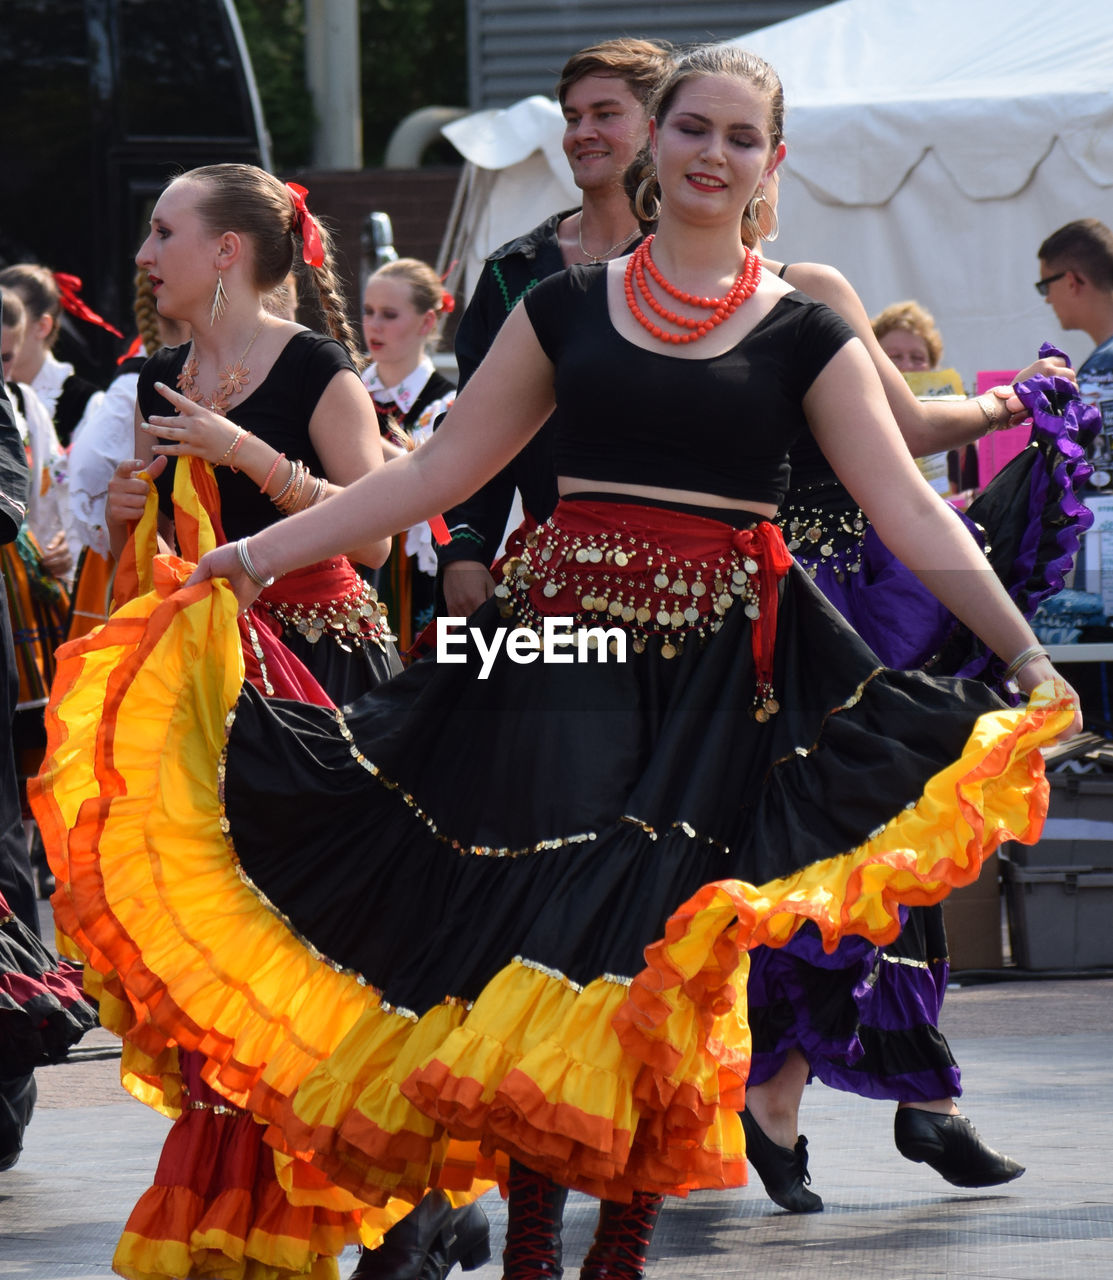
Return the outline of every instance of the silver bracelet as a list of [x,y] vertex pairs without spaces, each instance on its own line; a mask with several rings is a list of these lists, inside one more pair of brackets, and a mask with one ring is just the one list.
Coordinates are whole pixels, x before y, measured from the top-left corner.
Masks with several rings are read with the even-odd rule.
[[250,580],[263,590],[274,584],[275,579],[273,576],[265,578],[261,576],[252,561],[247,547],[248,539],[244,537],[237,541],[236,546],[237,557],[241,567]]
[[1037,658],[1045,658],[1050,657],[1044,649],[1037,645],[1025,649],[1010,662],[1005,671],[1003,678],[1006,682],[1014,679],[1023,667]]

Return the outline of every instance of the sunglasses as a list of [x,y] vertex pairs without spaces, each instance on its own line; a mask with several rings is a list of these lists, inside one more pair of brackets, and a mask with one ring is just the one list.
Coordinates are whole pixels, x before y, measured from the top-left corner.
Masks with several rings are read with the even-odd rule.
[[1048,297],[1050,286],[1055,282],[1067,275],[1070,271],[1064,271],[1054,275],[1043,278],[1036,282],[1034,287],[1039,295],[1044,298]]

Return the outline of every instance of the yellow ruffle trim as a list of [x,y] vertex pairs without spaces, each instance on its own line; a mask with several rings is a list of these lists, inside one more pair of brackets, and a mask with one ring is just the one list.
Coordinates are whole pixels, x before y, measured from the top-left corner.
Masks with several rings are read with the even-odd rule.
[[417,1200],[430,1184],[476,1193],[476,1178],[495,1176],[495,1153],[514,1155],[586,1190],[623,1199],[635,1187],[683,1194],[692,1187],[736,1185],[746,1178],[737,1108],[742,1105],[750,1049],[744,998],[745,952],[759,943],[782,944],[806,918],[815,922],[829,946],[847,932],[885,943],[897,935],[899,903],[930,903],[975,878],[983,858],[1004,839],[1035,840],[1047,807],[1039,748],[1067,726],[1072,712],[1062,688],[1042,687],[1026,707],[980,718],[959,760],[932,779],[921,798],[860,848],[761,887],[733,880],[706,886],[675,912],[631,987],[600,978],[582,990],[527,964],[511,963],[493,979],[470,1011],[451,1000],[416,1019],[383,1006],[377,991],[316,955],[240,878],[224,837],[215,769],[242,675],[235,600],[223,583],[177,591],[183,566],[157,560],[153,592],[122,608],[103,629],[64,648],[48,720],[48,758],[33,801],[60,885],[54,899],[60,926],[97,970],[119,984],[129,1006],[136,1081],[156,1102],[161,1088],[160,1057],[174,1042],[207,1056],[206,1080],[226,1097],[271,1122],[267,1140],[368,1204]]
[[[213,791],[212,760],[202,754],[224,739],[223,711],[171,705],[193,668],[202,662],[223,703],[232,705],[242,686],[243,670],[234,599],[224,587],[180,590],[193,566],[172,556],[138,565],[147,594],[122,606],[105,626],[64,648],[50,721],[50,764],[32,788],[59,885],[54,900],[58,936],[68,954],[85,960],[85,989],[99,1001],[102,1024],[123,1037],[122,1083],[136,1098],[174,1118],[181,1112],[182,1092],[175,1032],[180,1013],[131,934],[130,920],[139,921],[136,937],[181,920],[175,900],[158,898],[162,865],[155,849],[173,846],[170,873],[187,882],[190,858],[207,843],[212,850],[212,824],[195,820],[199,793]],[[154,1188],[145,1199],[150,1233],[125,1231],[117,1258],[119,1273],[143,1278],[191,1273],[231,1280],[274,1280],[287,1276],[336,1277],[335,1261],[317,1254],[336,1253],[358,1237],[371,1248],[413,1205],[393,1198],[380,1207],[369,1207],[303,1162],[266,1147],[260,1156],[276,1164],[280,1193],[261,1220],[232,1218],[209,1207],[204,1231],[173,1233],[195,1196],[186,1187]],[[188,886],[184,909],[212,912],[213,903],[247,894],[235,873]],[[196,729],[183,756],[171,744],[178,716]],[[468,1177],[452,1199],[466,1204],[491,1186]],[[213,541],[188,485],[183,499],[193,505],[203,547]],[[157,668],[161,676],[137,698],[134,679]],[[127,856],[128,846],[152,852],[150,866]],[[171,958],[193,942],[183,930],[170,949]],[[229,918],[221,931],[222,942],[238,936],[236,922]],[[127,733],[116,734],[120,716],[135,712]],[[183,843],[165,839],[180,820]],[[153,529],[155,502],[150,500],[144,521]],[[159,818],[148,845],[147,816]],[[320,982],[305,990],[306,1001],[315,1000]],[[247,963],[266,968],[257,949]],[[115,839],[101,840],[110,821]],[[325,982],[324,1008],[333,998]],[[216,896],[202,903],[216,882]],[[120,856],[101,859],[108,848]],[[330,1223],[328,1212],[346,1219]]]
[[311,1212],[293,1210],[279,1193],[269,1205],[259,1206],[247,1191],[228,1191],[207,1207],[185,1187],[153,1187],[142,1197],[122,1234],[113,1259],[113,1270],[130,1280],[172,1280],[184,1276],[225,1280],[338,1280],[337,1258],[351,1236],[340,1224],[325,1224]]

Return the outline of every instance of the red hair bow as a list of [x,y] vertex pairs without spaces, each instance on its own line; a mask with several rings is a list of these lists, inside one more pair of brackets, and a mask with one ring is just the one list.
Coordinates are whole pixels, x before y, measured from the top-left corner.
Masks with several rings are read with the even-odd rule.
[[117,366],[121,365],[130,359],[145,353],[142,335],[137,335],[132,341],[127,350],[117,360]]
[[286,182],[286,188],[290,192],[294,207],[295,215],[303,243],[303,260],[308,264],[318,268],[324,265],[324,250],[317,224],[306,204],[307,189],[295,183]]
[[54,271],[53,278],[59,290],[61,306],[68,312],[76,317],[101,327],[119,338],[123,338],[123,334],[91,309],[78,295],[83,283],[81,279],[73,275]]
[[442,312],[447,315],[453,312],[455,305],[454,296],[447,291],[442,291],[441,306]]

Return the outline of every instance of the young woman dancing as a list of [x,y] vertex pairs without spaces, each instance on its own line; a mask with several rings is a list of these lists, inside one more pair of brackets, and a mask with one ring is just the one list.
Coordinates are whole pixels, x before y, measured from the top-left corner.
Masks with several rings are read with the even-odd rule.
[[[306,207],[304,192],[251,165],[217,165],[190,171],[170,183],[158,201],[136,263],[149,279],[160,316],[189,326],[192,341],[157,351],[139,370],[135,456],[120,463],[109,483],[105,520],[118,567],[114,595],[118,606],[152,584],[156,529],[164,544],[195,560],[203,547],[275,524],[382,465],[376,418],[355,370],[358,347],[335,276],[328,236]],[[123,1082],[135,1095],[174,1116],[154,1184],[134,1209],[116,1254],[116,1270],[131,1277],[214,1272],[230,1277],[326,1275],[335,1262],[319,1260],[354,1239],[358,1206],[332,1189],[299,1186],[297,1167],[276,1172],[274,1156],[252,1118],[206,1086],[201,1055],[173,1049],[127,1001],[123,971],[105,976],[100,994],[103,1021],[125,1037]],[[375,595],[346,556],[338,553],[277,581],[238,626],[248,677],[261,692],[333,705],[356,698],[401,668]],[[178,387],[189,403],[207,406],[212,421],[179,444],[171,459],[155,458],[154,439],[141,424],[165,403],[153,388],[160,379]],[[331,331],[326,337],[273,314],[266,302],[288,275],[295,254],[304,259]],[[385,560],[390,540],[368,538],[344,549],[372,566]],[[82,933],[64,893],[55,904],[59,927],[81,945]],[[159,502],[148,502],[148,475],[155,478]],[[106,637],[100,632],[85,642],[94,650]]]
[[[610,1202],[581,1275],[639,1276],[661,1195],[746,1181],[741,1121],[748,1053],[744,990],[748,950],[785,941],[809,918],[830,947],[844,933],[891,940],[903,901],[934,901],[972,878],[1002,838],[1036,839],[1047,799],[1038,745],[1078,729],[1078,708],[977,549],[911,463],[866,352],[837,316],[762,270],[738,238],[742,213],[783,157],[781,85],[768,65],[731,48],[689,53],[661,91],[651,132],[662,196],[658,237],[625,261],[577,268],[541,282],[515,311],[431,442],[293,520],[207,554],[185,588],[152,594],[119,619],[112,655],[73,653],[52,716],[52,754],[37,797],[68,894],[92,876],[114,908],[84,921],[107,962],[131,948],[152,1022],[205,1057],[212,1086],[268,1123],[268,1139],[368,1202],[469,1183],[499,1157],[511,1159],[507,1278],[559,1275],[561,1188],[578,1187]],[[468,494],[514,455],[559,403],[559,507],[509,562],[495,596],[472,617],[464,663],[423,661],[343,710],[263,699],[241,681],[235,618],[270,578],[344,546],[409,525]],[[787,482],[787,449],[809,429],[893,547],[1017,674],[1031,700],[1011,710],[984,686],[885,670],[789,558],[771,521]],[[140,783],[152,748],[127,729],[157,680],[172,778],[191,760],[189,856],[176,868],[168,790]],[[223,420],[166,388],[173,409],[150,424],[167,454]],[[235,946],[188,899],[197,875],[223,888],[237,921]],[[563,617],[584,633],[583,662],[551,643]],[[191,954],[188,966],[165,949],[168,917]],[[108,794],[104,752],[135,789]],[[72,802],[105,789],[92,831],[92,806]],[[162,908],[138,885],[156,875]],[[707,448],[690,449],[694,421]]]

